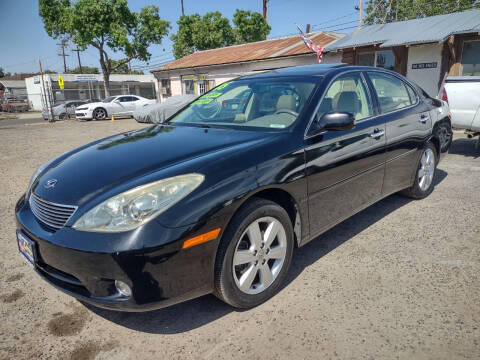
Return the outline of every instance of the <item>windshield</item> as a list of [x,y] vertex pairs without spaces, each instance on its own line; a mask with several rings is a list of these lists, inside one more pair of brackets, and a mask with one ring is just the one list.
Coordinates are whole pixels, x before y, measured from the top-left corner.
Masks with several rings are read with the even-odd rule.
[[106,103],[113,101],[116,97],[117,96],[115,96],[111,96],[106,98],[101,102]]
[[296,121],[304,106],[307,102],[316,84],[315,80],[283,78],[267,79],[251,79],[237,80],[224,83],[205,94],[192,103],[188,107],[167,122],[177,125],[183,124],[197,126],[222,126],[248,127],[260,129],[279,130],[288,128]]

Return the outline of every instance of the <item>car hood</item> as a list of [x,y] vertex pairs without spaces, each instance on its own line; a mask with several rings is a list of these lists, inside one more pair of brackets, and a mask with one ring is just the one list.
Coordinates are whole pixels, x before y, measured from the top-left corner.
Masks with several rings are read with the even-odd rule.
[[[163,126],[159,125],[136,131],[116,135],[102,140],[74,151],[54,162],[34,183],[33,192],[40,197],[48,201],[61,204],[81,205],[113,189],[119,192],[140,184],[160,179],[163,175],[155,175],[160,170],[169,168],[197,158],[227,149],[233,150],[238,146],[262,141],[268,134],[262,132],[178,126]],[[54,187],[46,188],[46,181],[56,179]],[[190,162],[188,171],[195,171],[195,162]],[[226,154],[222,151],[218,158]],[[154,178],[147,176],[153,174]]]

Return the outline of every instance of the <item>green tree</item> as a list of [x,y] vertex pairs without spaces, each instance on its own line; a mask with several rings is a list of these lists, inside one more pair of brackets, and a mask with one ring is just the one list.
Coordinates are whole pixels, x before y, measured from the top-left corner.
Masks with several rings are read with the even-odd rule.
[[11,73],[7,72],[6,73],[2,67],[0,67],[0,78],[4,77],[11,76]]
[[270,32],[271,28],[268,24],[264,18],[260,13],[256,12],[241,10],[237,9],[233,17],[234,28],[234,32],[237,44],[253,42],[265,40],[267,36]]
[[[104,79],[106,96],[109,96],[109,85],[110,74],[124,64],[133,59],[148,61],[151,55],[147,48],[152,44],[160,44],[164,36],[168,34],[170,23],[160,18],[158,7],[154,6],[146,6],[138,12],[134,12],[129,9],[126,0],[39,0],[40,15],[43,21],[46,32],[53,38],[69,38],[83,50],[90,45],[99,50],[99,60]],[[110,56],[107,52],[108,48],[113,52],[120,52],[125,54],[125,58],[121,60],[112,67]]]
[[173,50],[175,58],[179,58],[190,54],[198,50],[204,50],[231,45],[234,41],[233,31],[228,19],[222,16],[219,11],[206,13],[202,18],[199,14],[187,15],[182,15],[177,22],[179,28],[177,33],[171,36],[172,41],[174,41]]
[[186,15],[182,15],[177,22],[178,26],[178,32],[170,37],[174,43],[173,48],[174,55],[177,59],[199,50],[205,50],[257,41],[264,40],[269,33],[271,28],[266,22],[261,14],[255,12],[240,10],[237,9],[233,18],[234,27],[232,27],[228,19],[222,16],[220,12],[210,12],[201,17],[199,14]]
[[431,16],[438,15],[467,10],[476,7],[480,7],[480,3],[476,0],[370,0],[366,10],[366,16],[364,20],[366,24],[380,23],[387,22],[400,21]]
[[68,69],[67,73],[72,74],[99,74],[99,69],[96,67],[82,66],[82,69],[79,68],[81,67],[77,67],[73,69]]
[[109,59],[110,64],[111,68],[112,68],[116,69],[111,73],[120,74],[143,74],[143,72],[138,70],[130,70],[128,64],[122,60],[117,60]]

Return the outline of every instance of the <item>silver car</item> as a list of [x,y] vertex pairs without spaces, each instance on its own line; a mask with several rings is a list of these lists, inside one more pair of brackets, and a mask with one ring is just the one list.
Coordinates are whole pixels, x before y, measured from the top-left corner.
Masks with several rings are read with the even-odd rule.
[[[88,100],[73,100],[71,101],[67,101],[64,103],[58,104],[54,104],[52,110],[55,120],[63,120],[71,117],[75,117],[75,107],[88,103]],[[49,111],[44,108],[42,112],[43,119],[47,121],[50,117]]]

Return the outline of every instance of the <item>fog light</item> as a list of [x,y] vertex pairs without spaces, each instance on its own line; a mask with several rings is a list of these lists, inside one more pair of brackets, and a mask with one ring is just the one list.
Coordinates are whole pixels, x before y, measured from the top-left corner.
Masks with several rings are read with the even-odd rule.
[[131,290],[129,286],[125,283],[119,280],[115,280],[115,285],[118,292],[123,295],[127,297],[130,297],[131,295]]

